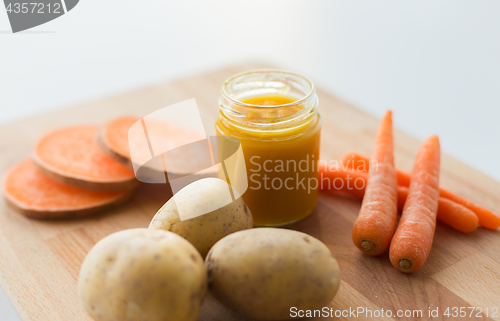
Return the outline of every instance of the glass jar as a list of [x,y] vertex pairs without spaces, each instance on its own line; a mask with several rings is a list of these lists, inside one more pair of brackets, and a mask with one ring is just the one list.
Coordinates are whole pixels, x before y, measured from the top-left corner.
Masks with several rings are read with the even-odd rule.
[[238,139],[243,151],[248,182],[248,187],[242,197],[252,212],[255,226],[279,226],[295,222],[308,216],[314,208],[318,197],[318,168],[317,163],[319,159],[321,120],[317,110],[318,100],[314,85],[309,79],[294,73],[276,70],[257,70],[236,75],[228,79],[223,85],[221,91],[219,116],[216,122],[217,135],[228,136]]

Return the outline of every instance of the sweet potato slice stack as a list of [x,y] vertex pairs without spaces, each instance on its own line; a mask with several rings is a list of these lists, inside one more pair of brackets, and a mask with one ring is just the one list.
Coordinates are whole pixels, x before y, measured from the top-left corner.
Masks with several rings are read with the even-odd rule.
[[79,217],[94,214],[120,204],[129,199],[135,189],[140,183],[131,169],[107,156],[99,147],[96,141],[96,137],[99,130],[99,125],[79,125],[70,127],[61,128],[44,135],[37,143],[31,159],[26,159],[13,166],[7,174],[4,184],[4,195],[8,203],[24,215],[32,218],[51,219]]

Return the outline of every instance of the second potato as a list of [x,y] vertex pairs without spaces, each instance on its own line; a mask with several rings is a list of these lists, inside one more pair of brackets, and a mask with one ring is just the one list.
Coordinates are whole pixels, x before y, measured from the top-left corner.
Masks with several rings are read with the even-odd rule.
[[234,233],[222,239],[213,246],[208,255],[205,262],[208,271],[209,287],[214,294],[222,303],[248,318],[259,320],[282,320],[291,319],[291,309],[296,308],[300,310],[319,310],[328,305],[337,292],[340,282],[340,272],[338,264],[330,251],[321,241],[301,232],[290,230],[274,228],[256,228]]
[[[228,204],[228,188],[232,187],[223,180],[215,178],[206,178],[194,182],[188,185],[175,194],[157,213],[151,222],[149,228],[166,230],[178,234],[193,244],[204,258],[212,246],[219,240],[227,235],[241,230],[253,228],[253,219],[250,211],[237,191],[233,187],[233,194],[236,199]],[[182,206],[188,217],[193,215],[201,209],[214,208],[219,208],[206,214],[189,219],[181,220],[177,206]]]

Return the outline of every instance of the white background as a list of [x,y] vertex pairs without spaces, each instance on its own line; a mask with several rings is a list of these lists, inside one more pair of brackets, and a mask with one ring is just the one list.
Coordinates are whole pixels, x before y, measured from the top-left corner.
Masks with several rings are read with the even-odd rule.
[[[178,78],[242,62],[261,61],[308,75],[319,86],[378,117],[389,107],[394,110],[396,126],[420,138],[436,133],[440,135],[443,151],[500,180],[500,151],[498,143],[500,135],[500,1],[496,0],[433,0],[253,1],[83,0],[69,13],[53,21],[20,34],[11,34],[7,14],[0,9],[0,124],[17,120],[76,103],[100,98],[157,82]],[[9,321],[10,307],[0,292],[0,318]]]

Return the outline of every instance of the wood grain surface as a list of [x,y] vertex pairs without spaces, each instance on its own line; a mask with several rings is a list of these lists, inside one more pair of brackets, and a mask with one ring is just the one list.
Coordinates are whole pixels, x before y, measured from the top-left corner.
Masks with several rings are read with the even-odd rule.
[[[451,320],[456,318],[443,316],[447,307],[467,308],[467,316],[456,320],[475,320],[476,312],[470,317],[470,307],[489,308],[490,314],[493,307],[500,308],[500,232],[480,228],[467,236],[438,223],[434,245],[429,258],[422,270],[412,275],[401,274],[391,266],[387,255],[372,257],[364,255],[351,243],[351,232],[361,201],[322,194],[316,208],[310,217],[290,227],[310,234],[327,244],[340,264],[343,281],[337,295],[329,306],[335,310],[351,310],[360,307],[373,310],[392,310],[394,317],[380,319],[408,320],[429,319],[428,310],[439,308],[439,316],[431,320]],[[141,186],[131,201],[120,207],[93,218],[58,221],[39,221],[26,218],[8,207],[3,199],[0,203],[0,283],[23,320],[91,320],[80,305],[76,286],[80,266],[86,254],[97,241],[112,233],[123,229],[147,226],[155,213],[171,195],[167,186],[149,184]],[[0,169],[3,179],[8,168],[30,154],[36,141],[43,133],[62,126],[89,123],[101,123],[120,115],[145,115],[155,110],[186,99],[195,98],[202,112],[205,128],[210,133],[213,127],[218,107],[219,88],[224,80],[237,72],[262,67],[256,64],[246,64],[150,87],[34,117],[0,127]],[[337,159],[348,149],[370,154],[378,120],[364,112],[326,93],[319,90],[320,112],[323,119],[321,154],[323,159]],[[490,209],[500,209],[500,183],[489,177],[444,154],[442,160],[441,185]],[[399,168],[410,171],[419,142],[401,130],[395,130],[396,163]],[[199,319],[205,321],[240,320],[209,295],[204,303]],[[422,317],[396,318],[397,310],[422,310]],[[377,318],[362,314],[356,318],[345,313],[339,320],[372,320]],[[481,320],[489,320],[483,312]]]

